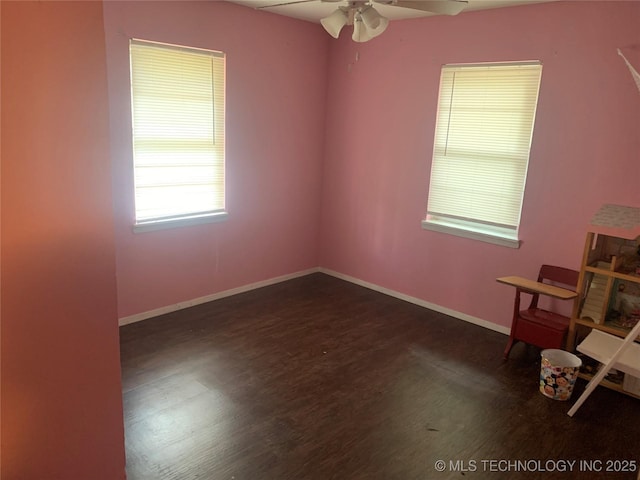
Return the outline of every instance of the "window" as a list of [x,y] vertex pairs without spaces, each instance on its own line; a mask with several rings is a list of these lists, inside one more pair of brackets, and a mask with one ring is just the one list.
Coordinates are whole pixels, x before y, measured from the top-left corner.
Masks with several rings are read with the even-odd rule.
[[136,232],[146,230],[219,220],[225,216],[224,134],[225,58],[224,53],[135,40],[130,41],[134,172]]
[[517,233],[519,226],[542,67],[539,62],[461,65],[446,65],[442,67],[427,212],[427,216],[423,223],[424,228],[445,232],[517,248],[519,244]]

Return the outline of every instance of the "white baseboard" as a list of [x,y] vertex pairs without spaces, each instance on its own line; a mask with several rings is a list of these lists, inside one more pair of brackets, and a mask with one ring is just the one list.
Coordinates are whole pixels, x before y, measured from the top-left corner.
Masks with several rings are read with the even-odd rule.
[[368,282],[328,269],[317,267],[253,283],[227,290],[147,311],[125,317],[119,318],[119,325],[122,326],[193,306],[227,297],[259,288],[279,283],[314,273],[320,272],[349,282],[390,296],[467,322],[507,335],[511,332],[509,328],[444,307]]
[[323,268],[318,268],[319,272],[335,277],[349,282],[390,296],[435,311],[503,334],[509,335],[511,328],[500,325],[460,312],[428,302],[421,299],[397,292],[338,272]]
[[186,308],[216,300],[252,290],[279,283],[296,278],[319,272],[320,268],[312,268],[310,269],[264,280],[227,290],[170,305],[128,316],[119,318],[119,326],[122,326]]

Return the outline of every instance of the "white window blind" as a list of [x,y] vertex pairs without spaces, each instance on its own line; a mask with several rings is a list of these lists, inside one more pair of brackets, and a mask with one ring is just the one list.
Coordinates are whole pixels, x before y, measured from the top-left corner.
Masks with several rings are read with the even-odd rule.
[[427,222],[440,220],[461,227],[512,231],[515,238],[519,224],[542,67],[539,62],[463,65],[445,65],[442,69],[427,211]]
[[131,39],[130,46],[136,223],[159,222],[223,213],[225,206],[224,143],[225,60],[224,53],[154,43]]

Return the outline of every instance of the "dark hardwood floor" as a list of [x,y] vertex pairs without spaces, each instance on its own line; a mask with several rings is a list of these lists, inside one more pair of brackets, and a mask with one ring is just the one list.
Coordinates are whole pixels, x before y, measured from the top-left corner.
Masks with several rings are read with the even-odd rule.
[[[550,400],[538,392],[539,350],[517,343],[508,361],[503,360],[505,336],[319,273],[129,325],[120,329],[128,479],[296,480],[311,479],[543,479],[602,478],[635,479],[637,474],[614,472],[640,461],[640,401],[599,387],[572,419],[565,414],[572,403]],[[583,390],[585,382],[580,379],[573,400]],[[437,460],[444,460],[445,471],[437,471]]]

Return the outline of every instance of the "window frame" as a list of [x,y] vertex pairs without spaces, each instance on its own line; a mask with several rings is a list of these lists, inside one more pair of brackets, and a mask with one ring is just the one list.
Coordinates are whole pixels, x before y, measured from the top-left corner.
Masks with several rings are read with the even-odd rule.
[[[520,247],[519,232],[529,161],[542,75],[542,61],[517,61],[513,62],[493,62],[469,64],[448,64],[442,66],[436,120],[426,215],[421,222],[424,229],[445,233],[513,248]],[[462,207],[451,206],[455,197],[448,193],[449,187],[443,188],[440,174],[438,187],[434,187],[434,170],[438,168],[454,179],[450,186],[467,187],[474,185],[467,180],[457,180],[455,167],[447,167],[447,162],[457,161],[454,154],[447,160],[447,148],[451,148],[449,144],[451,133],[454,142],[463,138],[462,134],[478,133],[469,129],[472,122],[464,124],[464,129],[455,126],[455,122],[465,115],[464,110],[476,100],[458,103],[453,101],[456,94],[463,98],[464,94],[477,89],[482,73],[490,70],[516,72],[528,68],[532,72],[528,91],[519,93],[515,99],[522,104],[517,112],[517,118],[526,128],[512,135],[514,143],[521,150],[516,154],[510,155],[498,148],[488,151],[493,163],[507,160],[518,172],[510,175],[510,180],[521,178],[521,187],[509,195],[513,205],[517,201],[517,221],[513,225],[516,209],[512,207],[509,214],[512,218],[510,223],[495,222],[490,216],[471,218],[475,215],[466,210],[467,217],[460,214]],[[455,72],[471,72],[478,78],[472,88],[461,82],[456,91]],[[469,158],[465,163],[482,163],[482,156],[487,156],[487,151],[479,148],[466,151],[461,156]],[[495,109],[485,108],[481,113],[487,120],[482,123],[483,127],[490,122]],[[445,202],[444,213],[432,208],[432,195],[439,195],[435,202],[440,209]],[[482,199],[472,195],[464,198],[470,204]],[[485,90],[491,88],[491,78],[480,86]],[[492,172],[488,177],[494,182],[496,173]],[[487,206],[496,200],[499,196],[491,198]],[[491,211],[491,207],[483,206],[481,210]],[[504,183],[491,183],[493,188]],[[490,140],[484,147],[492,145]],[[490,166],[489,171],[498,169]],[[441,124],[443,117],[447,124]],[[494,135],[500,130],[493,130]]]
[[[226,205],[226,156],[225,152],[226,54],[220,51],[132,38],[129,41],[132,153],[132,168],[134,188],[134,218],[133,231],[137,233],[224,221],[228,216]],[[145,127],[152,129],[156,126],[153,122],[141,124],[141,115],[136,115],[136,88],[139,95],[149,95],[149,90],[145,91],[139,89],[140,83],[135,85],[134,69],[141,73],[140,57],[134,58],[133,49],[138,47],[149,48],[157,51],[166,51],[168,55],[178,53],[192,54],[196,57],[211,59],[210,72],[204,73],[211,85],[210,104],[210,129],[206,135],[210,140],[204,144],[210,145],[205,148],[203,163],[198,163],[194,166],[210,171],[211,179],[203,183],[207,195],[218,195],[209,199],[206,209],[197,208],[197,201],[176,213],[165,210],[163,214],[147,217],[141,215],[139,206],[140,196],[139,189],[144,188],[140,186],[140,169],[147,167],[156,168],[164,166],[180,167],[178,159],[195,144],[204,142],[198,137],[177,140],[179,136],[149,134],[145,137],[137,134],[136,123],[141,126],[139,131],[143,131]],[[153,143],[153,138],[185,143],[187,150],[174,150],[168,153],[166,157],[173,157],[167,163],[151,161],[138,162],[137,157],[159,155],[159,151],[157,146],[141,154],[135,142]],[[149,183],[146,187],[155,188],[170,187],[187,189],[202,182],[191,183],[189,179],[172,182]],[[160,95],[171,100],[181,99],[170,90],[166,90]],[[187,108],[176,113],[177,118],[191,118],[186,101]],[[189,88],[189,83],[185,82],[180,86]],[[206,69],[199,67],[201,76]]]

